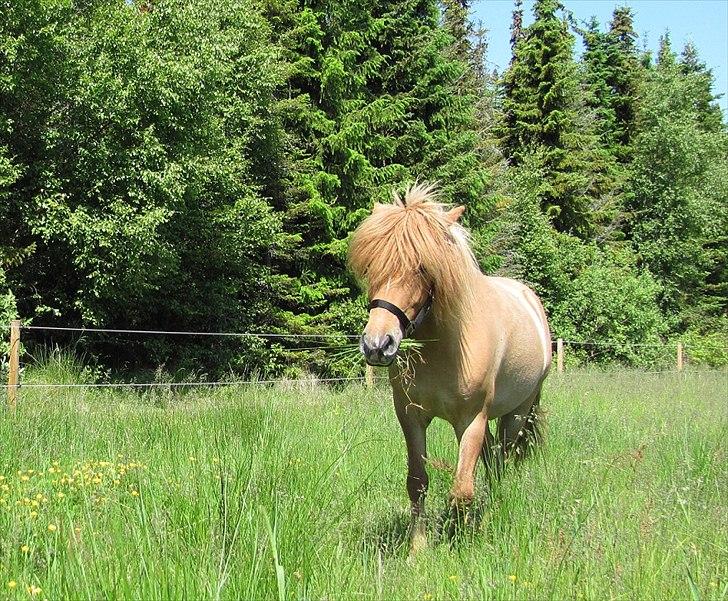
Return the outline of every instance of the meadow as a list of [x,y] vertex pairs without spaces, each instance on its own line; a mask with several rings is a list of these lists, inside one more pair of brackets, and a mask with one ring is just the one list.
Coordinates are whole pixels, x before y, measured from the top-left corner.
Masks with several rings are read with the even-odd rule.
[[[544,446],[520,466],[510,467],[500,481],[488,484],[479,467],[479,496],[474,519],[452,540],[439,533],[457,449],[448,424],[434,422],[429,435],[431,489],[428,501],[430,548],[408,559],[406,540],[408,504],[404,486],[406,454],[385,382],[370,390],[356,384],[337,389],[316,385],[244,385],[216,389],[125,391],[110,389],[22,389],[16,412],[0,411],[0,599],[418,599],[727,599],[728,591],[728,372],[665,374],[575,371],[548,379],[544,397],[547,428]],[[24,373],[24,382],[73,379],[46,369]]]

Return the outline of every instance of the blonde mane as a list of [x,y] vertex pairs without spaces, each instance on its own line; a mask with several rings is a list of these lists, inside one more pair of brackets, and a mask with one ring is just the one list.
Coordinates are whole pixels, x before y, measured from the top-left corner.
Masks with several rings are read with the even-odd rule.
[[464,307],[471,300],[474,277],[479,271],[470,246],[468,232],[457,223],[452,223],[446,216],[447,206],[438,201],[436,186],[419,182],[406,189],[403,199],[395,192],[392,204],[377,204],[369,217],[364,220],[354,233],[349,250],[350,265],[355,276],[371,290],[379,290],[389,281],[396,285],[397,281],[418,277],[423,278],[432,291],[435,299],[434,308],[436,319],[459,317]]

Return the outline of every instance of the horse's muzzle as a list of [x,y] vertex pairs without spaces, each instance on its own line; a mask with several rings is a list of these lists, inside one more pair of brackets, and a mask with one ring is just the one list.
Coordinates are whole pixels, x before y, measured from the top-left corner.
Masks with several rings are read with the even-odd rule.
[[370,336],[365,333],[362,336],[360,342],[360,349],[368,364],[374,366],[388,366],[393,362],[398,350],[400,341],[396,337],[389,334],[382,336]]

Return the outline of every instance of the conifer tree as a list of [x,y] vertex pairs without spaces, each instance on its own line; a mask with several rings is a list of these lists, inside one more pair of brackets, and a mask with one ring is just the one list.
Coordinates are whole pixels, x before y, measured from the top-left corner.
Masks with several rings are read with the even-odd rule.
[[591,237],[600,222],[611,220],[614,207],[612,201],[604,202],[612,195],[611,157],[599,147],[593,124],[581,101],[577,68],[572,56],[574,41],[566,21],[556,13],[563,8],[559,0],[537,0],[534,6],[535,20],[517,43],[512,63],[504,77],[504,123],[502,143],[506,154],[516,166],[528,155],[535,154],[541,164],[544,177],[539,194],[543,208],[560,231],[571,232],[583,237]]
[[475,79],[471,62],[474,50],[469,47],[464,5],[456,1],[448,8],[445,24],[435,0],[401,0],[385,2],[324,1],[303,6],[296,2],[270,3],[266,12],[289,65],[288,86],[279,103],[289,145],[288,171],[280,204],[285,213],[284,225],[298,240],[296,252],[280,259],[280,270],[290,282],[290,318],[301,328],[329,325],[339,331],[356,331],[363,316],[362,305],[355,299],[356,287],[346,273],[346,237],[369,210],[374,201],[388,201],[393,186],[418,179],[440,180],[444,198],[476,206],[484,185],[476,121]]
[[637,91],[641,70],[638,61],[635,45],[636,34],[632,24],[632,14],[629,8],[622,7],[615,9],[608,32],[601,32],[597,21],[593,18],[587,25],[584,35],[586,49],[582,59],[584,64],[585,78],[589,90],[588,105],[594,110],[601,141],[621,164],[629,162],[630,152],[630,141],[634,126],[634,117],[637,100]]

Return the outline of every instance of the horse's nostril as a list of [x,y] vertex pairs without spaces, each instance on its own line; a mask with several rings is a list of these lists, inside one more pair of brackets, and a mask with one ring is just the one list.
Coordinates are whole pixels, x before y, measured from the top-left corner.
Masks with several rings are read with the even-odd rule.
[[387,336],[382,347],[382,351],[386,356],[390,356],[394,355],[397,351],[397,342],[393,336],[387,334]]

